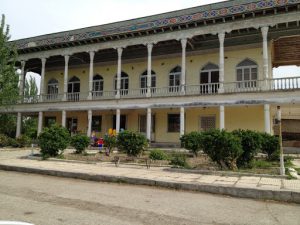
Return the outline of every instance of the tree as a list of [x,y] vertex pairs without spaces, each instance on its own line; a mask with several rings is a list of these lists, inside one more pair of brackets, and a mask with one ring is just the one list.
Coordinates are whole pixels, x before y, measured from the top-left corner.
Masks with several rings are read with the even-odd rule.
[[14,45],[8,42],[10,38],[9,31],[9,26],[5,24],[5,17],[3,14],[2,17],[0,27],[0,106],[5,106],[7,107],[14,104],[17,100],[19,96],[18,95],[18,74],[17,76],[15,65],[17,57],[17,51]]
[[26,78],[25,82],[24,93],[24,97],[27,98],[31,98],[35,96],[37,96],[38,92],[38,89],[36,83],[36,79],[33,77],[31,75],[28,81]]

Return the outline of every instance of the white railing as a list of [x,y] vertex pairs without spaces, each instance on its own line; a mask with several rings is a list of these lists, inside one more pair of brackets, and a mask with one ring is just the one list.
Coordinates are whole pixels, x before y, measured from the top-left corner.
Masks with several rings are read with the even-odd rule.
[[219,83],[209,83],[209,84],[191,85],[186,86],[186,95],[206,95],[217,94],[218,92],[219,87]]
[[270,79],[269,82],[270,82],[270,86],[269,86],[271,90],[288,90],[299,89],[300,87],[300,77],[290,77],[286,78],[278,78]]
[[[290,77],[286,78],[275,78],[267,80],[257,80],[243,81],[224,83],[222,93],[229,93],[252,92],[270,91],[285,90],[293,90],[300,89],[300,77]],[[116,89],[111,91],[97,91],[91,93],[92,98],[89,97],[89,93],[83,92],[70,93],[66,93],[66,95],[57,93],[53,94],[49,94],[25,97],[22,102],[31,104],[41,102],[49,102],[70,101],[115,99],[117,93]],[[192,95],[213,95],[219,93],[220,83],[208,83],[210,84],[188,85],[184,86],[152,87],[150,89],[150,93],[149,97],[165,97],[169,96]],[[120,89],[120,98],[147,98],[147,88],[141,88],[139,89]]]

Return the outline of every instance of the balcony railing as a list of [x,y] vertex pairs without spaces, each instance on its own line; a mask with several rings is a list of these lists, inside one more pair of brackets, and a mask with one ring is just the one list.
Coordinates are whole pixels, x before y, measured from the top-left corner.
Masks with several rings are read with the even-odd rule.
[[196,95],[200,96],[205,95],[215,95],[219,93],[232,93],[251,92],[280,91],[300,89],[300,77],[290,77],[286,78],[275,78],[267,80],[257,80],[243,81],[224,83],[222,87],[222,91],[220,91],[221,87],[220,83],[213,83],[194,85],[177,86],[159,87],[151,87],[149,95],[147,92],[147,88],[135,89],[120,89],[120,96],[117,96],[117,91],[94,91],[90,93],[86,92],[81,92],[61,94],[56,93],[36,96],[30,96],[24,97],[23,103],[53,102],[69,101],[74,102],[85,100],[102,100],[119,98],[123,99],[130,98],[162,97],[189,95]]

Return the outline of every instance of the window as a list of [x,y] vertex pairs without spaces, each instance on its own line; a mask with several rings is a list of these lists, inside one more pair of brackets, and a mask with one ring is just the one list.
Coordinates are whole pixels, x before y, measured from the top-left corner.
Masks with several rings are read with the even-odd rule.
[[56,123],[56,117],[45,117],[45,127],[50,127],[52,125]]
[[219,85],[219,68],[217,65],[210,63],[206,64],[202,69],[200,75],[200,93],[215,93],[218,91]]
[[102,120],[102,116],[92,116],[92,131],[99,132],[101,132]]
[[180,83],[181,75],[181,68],[182,67],[178,66],[174,68],[170,71],[169,76],[169,92],[179,92]]
[[[128,94],[129,82],[129,77],[127,73],[126,75],[126,73],[122,71],[121,74],[121,79],[120,94],[122,95],[126,95]],[[114,81],[115,86],[115,90],[117,90],[117,74],[115,77],[115,83]]]
[[47,94],[47,100],[56,99],[58,96],[58,81],[56,79],[52,79],[48,81]]
[[96,74],[93,78],[93,94],[92,92],[93,97],[96,96],[102,96],[103,94],[103,87],[104,83],[103,78],[102,76],[97,74],[97,76]]
[[80,79],[75,76],[74,76],[69,80],[68,85],[68,100],[71,101],[79,101],[80,85]]
[[201,116],[200,119],[200,130],[203,131],[207,131],[211,129],[215,129],[216,127],[216,117],[214,116]]
[[[145,94],[147,91],[147,72],[148,74],[147,70],[143,72],[140,77],[140,87],[142,90],[141,89],[142,94]],[[156,75],[154,71],[152,69],[151,71],[151,87],[156,87]],[[151,90],[154,91],[154,89]]]
[[[127,129],[127,125],[126,122],[127,118],[126,115],[120,115],[120,130],[125,130]],[[113,115],[113,129],[116,129],[116,115]]]
[[168,114],[168,132],[179,132],[180,130],[180,114]]
[[257,64],[253,61],[249,59],[246,59],[237,65],[236,70],[238,84],[237,85],[238,88],[243,88],[256,87],[256,81],[258,77],[258,68]]
[[[147,127],[147,116],[145,115],[139,115],[139,132],[144,133],[146,133]],[[151,126],[152,124],[151,128],[151,132],[154,133],[155,131],[155,115],[152,115]]]

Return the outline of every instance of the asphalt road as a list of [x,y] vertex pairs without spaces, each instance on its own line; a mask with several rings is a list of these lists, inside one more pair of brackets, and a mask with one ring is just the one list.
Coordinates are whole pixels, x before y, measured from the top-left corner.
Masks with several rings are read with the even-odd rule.
[[0,220],[17,220],[29,222],[39,225],[89,225],[100,224],[111,225],[160,224],[168,225],[173,224],[256,224],[282,224],[287,225],[300,224],[300,205],[272,202],[259,201],[215,195],[155,188],[150,187],[119,184],[101,183],[29,174],[0,171]]

